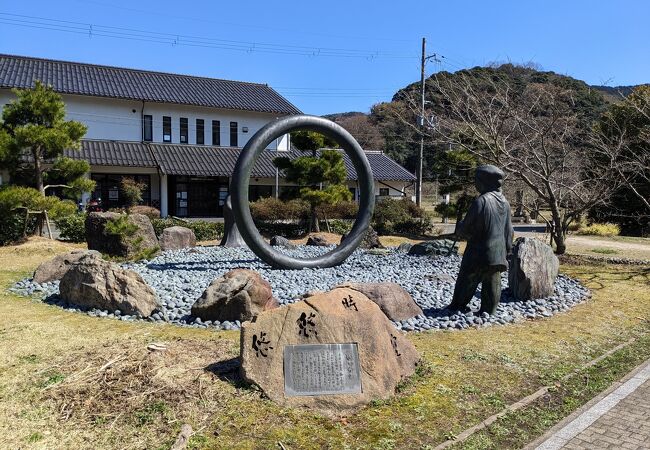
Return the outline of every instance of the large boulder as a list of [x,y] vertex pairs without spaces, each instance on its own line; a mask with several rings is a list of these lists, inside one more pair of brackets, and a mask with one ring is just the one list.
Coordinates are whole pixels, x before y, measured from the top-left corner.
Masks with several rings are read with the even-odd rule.
[[150,316],[158,307],[154,290],[146,284],[140,275],[133,271],[124,269],[116,264],[103,260],[92,255],[85,255],[72,265],[61,280],[59,288],[61,298],[68,302],[82,307],[113,311],[118,310],[125,314],[146,317]]
[[296,245],[295,245],[288,239],[282,236],[276,235],[277,236],[273,236],[270,240],[270,245],[272,246],[276,246],[291,249],[296,248]]
[[418,306],[408,292],[397,283],[389,282],[381,282],[379,283],[348,283],[338,286],[350,288],[363,294],[378,305],[384,314],[390,319],[396,321],[401,321],[409,319],[424,313],[422,309]]
[[527,300],[543,298],[553,295],[554,291],[555,281],[559,271],[559,261],[550,246],[540,240],[532,238],[520,237],[516,241],[513,247],[508,277],[510,290],[515,298],[519,300]]
[[318,234],[314,234],[309,236],[306,243],[307,246],[329,246],[331,245],[324,236]]
[[408,255],[423,256],[434,256],[439,255],[441,256],[458,255],[458,243],[455,241],[447,239],[438,239],[436,240],[425,241],[414,245],[408,250]]
[[162,251],[171,250],[177,250],[185,248],[196,247],[196,238],[192,229],[180,226],[173,226],[164,229],[160,237],[159,242]]
[[[384,247],[379,240],[378,235],[371,225],[369,227],[359,245],[360,248],[365,249],[383,249]],[[349,234],[344,234],[341,238],[341,244],[344,242],[348,235]]]
[[33,275],[33,281],[39,283],[44,283],[59,280],[65,275],[71,265],[76,263],[84,256],[89,255],[101,258],[101,254],[94,250],[74,250],[70,252],[58,255],[52,259],[44,262],[39,265]]
[[213,281],[194,304],[191,311],[192,316],[205,320],[220,321],[250,320],[261,312],[266,310],[275,308],[279,306],[277,300],[273,297],[270,283],[262,278],[257,272],[246,269],[235,269],[218,278]]
[[[160,247],[150,220],[147,216],[140,214],[130,214],[126,215],[110,212],[91,212],[87,217],[85,223],[86,239],[89,250],[95,250],[109,255],[129,258],[143,251],[152,250]],[[126,219],[127,227],[131,229],[117,234],[110,233],[106,230],[106,226],[109,221],[118,221]]]
[[[347,414],[374,400],[386,399],[394,395],[397,384],[414,373],[419,356],[414,346],[401,332],[397,331],[377,305],[360,292],[347,288],[337,288],[325,293],[320,293],[301,301],[260,314],[251,322],[243,323],[241,333],[241,373],[247,381],[257,384],[271,400],[289,406],[300,406],[318,410],[331,415]],[[350,352],[340,354],[330,352],[331,344],[346,344],[357,349],[360,379],[360,385],[344,382],[356,379],[349,374],[355,373],[356,360]],[[293,382],[293,386],[313,386],[316,393],[292,395],[290,390],[285,391],[285,379],[288,375],[303,382]],[[290,374],[285,371],[284,360],[289,353],[300,357],[298,364],[289,366]],[[341,386],[359,386],[351,392],[340,394]],[[323,347],[291,347],[289,346],[320,344]],[[310,352],[317,348],[323,349],[320,354]]]

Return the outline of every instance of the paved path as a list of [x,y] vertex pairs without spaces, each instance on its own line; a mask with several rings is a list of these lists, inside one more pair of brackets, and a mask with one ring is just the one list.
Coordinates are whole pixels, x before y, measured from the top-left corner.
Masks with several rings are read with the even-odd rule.
[[552,429],[551,431],[528,447],[540,450],[569,449],[574,450],[611,449],[650,450],[650,359],[638,368],[603,394],[600,395]]

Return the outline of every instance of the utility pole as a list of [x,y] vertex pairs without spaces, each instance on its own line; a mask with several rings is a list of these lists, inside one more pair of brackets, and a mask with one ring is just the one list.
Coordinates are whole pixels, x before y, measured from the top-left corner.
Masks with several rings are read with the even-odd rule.
[[421,69],[421,84],[420,88],[421,100],[421,109],[418,123],[420,130],[420,144],[417,162],[416,175],[416,205],[421,207],[422,199],[423,167],[423,161],[425,126],[427,123],[425,120],[425,70],[426,62],[431,59],[439,62],[438,55],[435,53],[426,57],[426,38],[422,37]]
[[424,126],[425,100],[425,74],[426,52],[426,38],[422,37],[421,71],[421,86],[420,90],[421,96],[421,109],[419,121],[420,131],[421,134],[420,145],[417,162],[416,177],[417,175],[416,184],[416,203],[419,208],[422,202],[423,161],[424,139],[424,134],[423,130]]

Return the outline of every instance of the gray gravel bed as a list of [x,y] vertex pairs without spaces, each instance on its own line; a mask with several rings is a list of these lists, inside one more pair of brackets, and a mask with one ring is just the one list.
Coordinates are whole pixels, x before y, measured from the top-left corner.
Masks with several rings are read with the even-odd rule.
[[[521,320],[548,317],[572,307],[588,298],[591,293],[577,281],[562,275],[557,277],[554,296],[525,302],[514,301],[508,289],[506,273],[502,275],[503,295],[496,314],[492,316],[475,312],[455,313],[444,308],[451,300],[456,275],[459,268],[460,256],[411,256],[394,251],[384,255],[375,255],[359,249],[340,266],[326,269],[306,269],[298,271],[272,269],[246,248],[201,247],[193,249],[166,252],[150,261],[122,264],[122,267],[136,271],[156,292],[161,308],[147,319],[125,315],[118,311],[84,310],[59,298],[58,282],[39,284],[27,279],[18,282],[9,290],[22,295],[36,297],[46,302],[74,311],[81,311],[93,316],[108,317],[120,320],[145,320],[153,322],[167,322],[183,326],[232,330],[241,327],[239,322],[204,322],[190,315],[192,305],[215,278],[233,269],[244,268],[256,270],[272,285],[274,295],[283,304],[295,302],[304,294],[311,291],[326,291],[343,282],[396,282],[407,290],[424,311],[423,315],[401,322],[394,322],[395,328],[407,331],[421,331],[433,329],[463,329],[471,327],[510,323]],[[322,254],[325,248],[301,246],[295,249],[283,251],[298,257],[307,257]],[[470,304],[472,311],[478,311],[481,302],[476,295]]]

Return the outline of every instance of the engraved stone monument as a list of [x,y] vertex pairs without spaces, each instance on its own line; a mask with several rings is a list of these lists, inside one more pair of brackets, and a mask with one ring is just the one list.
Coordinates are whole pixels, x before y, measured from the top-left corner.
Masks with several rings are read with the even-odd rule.
[[417,351],[401,332],[397,331],[378,306],[360,292],[347,288],[337,288],[325,293],[319,293],[288,306],[263,312],[251,321],[242,324],[241,341],[241,370],[245,379],[258,385],[270,399],[284,405],[314,408],[331,415],[345,414],[375,399],[385,399],[393,395],[397,384],[404,378],[413,374],[419,358]]

